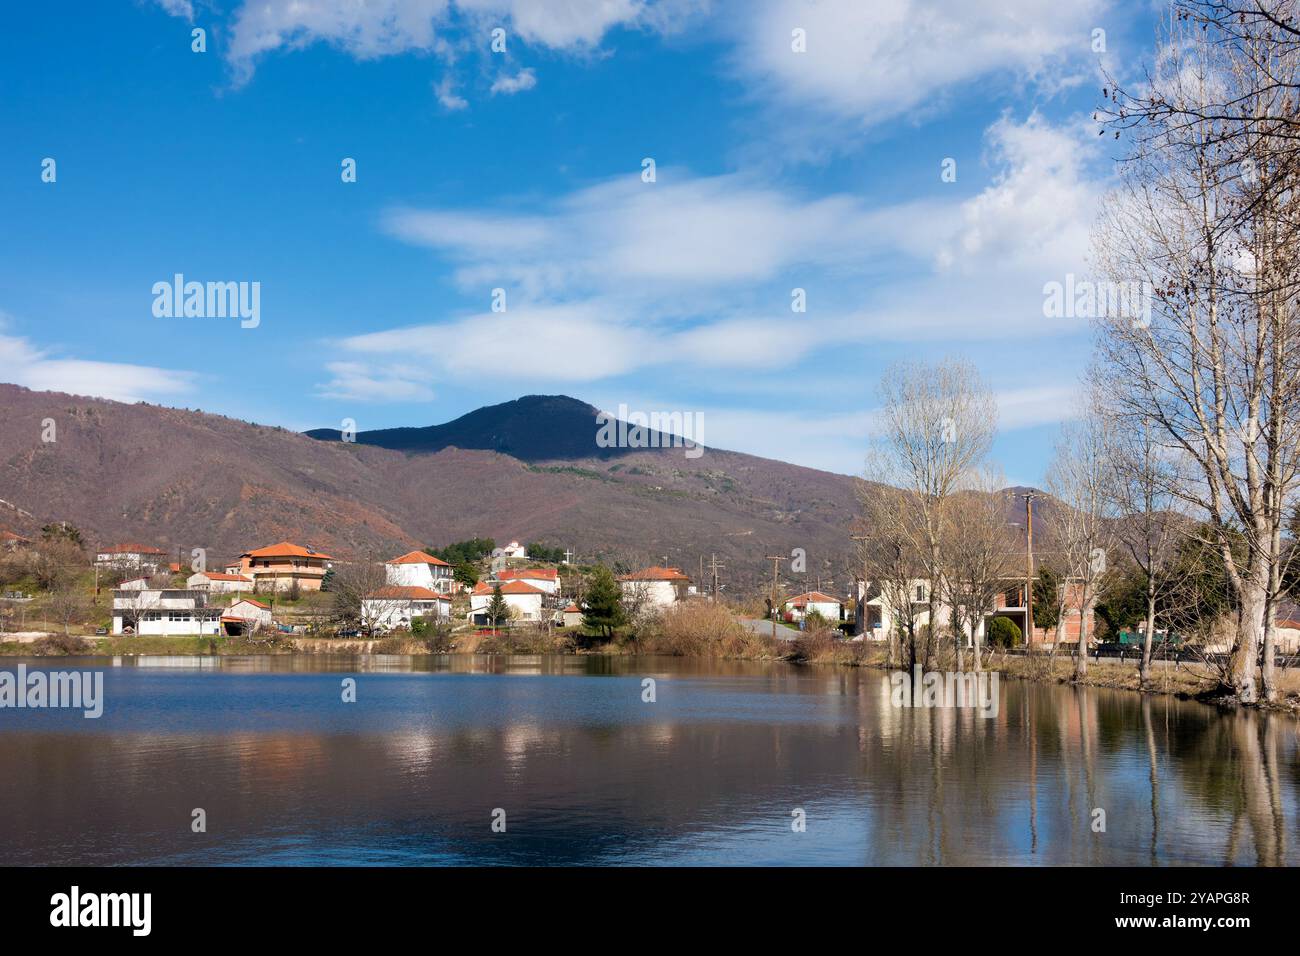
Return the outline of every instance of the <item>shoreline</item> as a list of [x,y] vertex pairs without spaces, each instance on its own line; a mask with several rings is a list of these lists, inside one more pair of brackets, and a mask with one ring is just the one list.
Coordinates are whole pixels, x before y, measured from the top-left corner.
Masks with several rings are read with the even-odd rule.
[[[230,656],[431,656],[435,655],[480,656],[531,654],[550,656],[666,656],[663,648],[612,643],[591,646],[431,648],[427,642],[412,638],[351,639],[275,637],[264,640],[159,636],[82,638],[89,647],[53,651],[38,640],[20,642],[0,640],[0,662],[5,658],[188,656],[199,658]],[[1245,705],[1213,696],[1217,681],[1210,675],[1197,673],[1191,667],[1161,664],[1145,687],[1139,685],[1136,661],[1091,661],[1085,681],[1074,681],[1074,657],[994,657],[981,668],[1010,678],[1044,684],[1064,684],[1178,698],[1205,704],[1220,710],[1255,710],[1300,716],[1300,671],[1282,671],[1282,697],[1277,701]],[[839,642],[805,649],[797,639],[784,643],[785,654],[773,653],[777,648],[765,648],[763,653],[719,653],[666,653],[672,657],[843,667],[865,667],[889,672],[901,669],[886,664],[884,647]],[[931,669],[945,669],[945,663],[934,662]],[[50,635],[63,643],[62,635]]]

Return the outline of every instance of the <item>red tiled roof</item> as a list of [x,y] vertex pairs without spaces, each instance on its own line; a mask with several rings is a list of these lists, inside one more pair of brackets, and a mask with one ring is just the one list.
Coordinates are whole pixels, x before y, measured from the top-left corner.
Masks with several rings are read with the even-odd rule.
[[323,559],[331,559],[330,555],[297,545],[287,541],[283,541],[277,544],[247,552],[243,556],[255,558],[284,557],[307,557]]
[[0,540],[9,541],[13,541],[30,542],[29,538],[20,535],[8,530],[0,531]]
[[510,581],[500,585],[502,595],[536,594],[543,595],[547,593],[544,589],[539,588],[522,581]]
[[575,603],[571,603],[569,606],[564,609],[564,613],[582,613],[582,609]]
[[372,599],[436,600],[451,601],[449,596],[440,593],[429,589],[415,586],[387,586],[377,590],[366,597]]
[[438,566],[450,567],[451,565],[447,562],[421,551],[412,551],[399,557],[390,560],[387,564],[417,564],[421,563]]
[[619,580],[628,581],[689,581],[689,577],[684,574],[680,569],[672,567],[665,567],[653,566],[642,570],[621,576]]
[[554,569],[521,569],[517,570],[503,570],[496,573],[496,578],[501,581],[526,579],[547,580],[558,580],[558,571]]
[[826,603],[841,604],[842,602],[838,599],[817,591],[801,594],[787,600],[784,604],[798,607],[803,606],[807,603]]
[[269,605],[251,598],[244,597],[232,604],[232,606],[242,603],[248,603],[263,609],[269,609]]
[[252,584],[253,579],[244,575],[210,571],[204,571],[199,573],[211,580],[236,581],[243,583]]
[[161,549],[137,543],[128,542],[124,544],[101,548],[97,553],[112,554],[151,554],[160,555],[168,553]]

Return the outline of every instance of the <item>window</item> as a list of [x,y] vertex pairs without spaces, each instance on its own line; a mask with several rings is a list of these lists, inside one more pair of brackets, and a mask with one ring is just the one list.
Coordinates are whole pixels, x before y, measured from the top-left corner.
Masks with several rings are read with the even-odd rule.
[[174,623],[182,623],[191,621],[191,616],[189,612],[176,610],[172,610],[168,612],[168,621]]
[[926,601],[924,585],[916,585],[916,601],[919,603]]

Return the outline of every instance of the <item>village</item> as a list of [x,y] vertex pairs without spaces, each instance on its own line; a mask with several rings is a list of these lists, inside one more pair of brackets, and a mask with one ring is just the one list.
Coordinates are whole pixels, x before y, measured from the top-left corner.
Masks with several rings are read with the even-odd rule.
[[[267,642],[295,637],[350,639],[556,629],[573,634],[597,634],[638,627],[673,610],[722,603],[738,624],[761,636],[792,640],[805,630],[819,630],[840,641],[886,643],[907,629],[928,626],[928,582],[921,577],[907,581],[906,605],[899,589],[855,578],[841,595],[774,586],[767,595],[722,599],[717,579],[696,581],[680,568],[654,565],[615,575],[601,565],[577,565],[573,552],[511,542],[498,548],[490,538],[450,545],[447,560],[428,548],[385,558],[343,561],[315,546],[285,541],[245,551],[216,570],[206,568],[206,555],[197,551],[189,568],[162,548],[136,541],[100,546],[76,568],[79,552],[54,526],[53,540],[35,541],[11,531],[2,531],[3,552],[13,564],[45,568],[45,595],[9,588],[0,597],[0,640],[29,645],[52,633],[93,640],[110,637],[227,638]],[[1008,581],[997,593],[965,642],[1019,644],[1028,614],[1025,583]],[[1077,644],[1082,614],[1070,607],[1053,629],[1034,627],[1033,640],[1045,646]],[[940,601],[941,625],[951,627],[955,615]]]

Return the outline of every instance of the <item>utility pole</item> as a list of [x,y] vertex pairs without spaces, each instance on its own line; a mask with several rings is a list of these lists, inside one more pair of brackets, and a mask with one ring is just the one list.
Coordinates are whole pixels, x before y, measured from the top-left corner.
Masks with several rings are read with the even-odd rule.
[[1033,621],[1032,586],[1034,574],[1033,565],[1032,506],[1032,502],[1038,496],[1032,492],[1027,492],[1020,495],[1025,499],[1026,521],[1026,580],[1025,584],[1026,628],[1025,640],[1027,652],[1032,652],[1032,642],[1034,627]]
[[773,573],[771,599],[772,629],[772,637],[774,641],[777,639],[776,629],[777,625],[777,615],[778,611],[776,603],[777,582],[777,578],[779,562],[783,560],[784,556],[780,555],[774,556],[769,555],[764,558],[773,562]]
[[725,565],[719,564],[716,557],[716,553],[711,555],[711,562],[712,578],[713,582],[711,600],[716,603],[719,589],[718,570],[725,569]]

